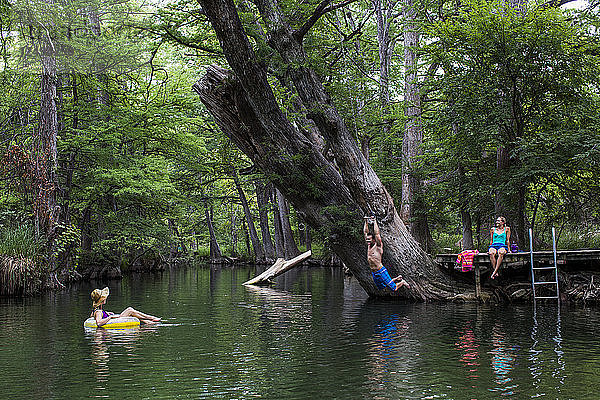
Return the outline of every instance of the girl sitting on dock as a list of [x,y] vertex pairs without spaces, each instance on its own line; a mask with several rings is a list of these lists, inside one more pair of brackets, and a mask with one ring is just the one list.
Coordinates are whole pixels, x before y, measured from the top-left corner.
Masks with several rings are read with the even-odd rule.
[[500,215],[495,222],[496,226],[491,229],[491,240],[488,252],[493,270],[491,277],[493,279],[498,276],[498,271],[503,259],[504,255],[510,252],[510,228],[506,224],[506,219]]

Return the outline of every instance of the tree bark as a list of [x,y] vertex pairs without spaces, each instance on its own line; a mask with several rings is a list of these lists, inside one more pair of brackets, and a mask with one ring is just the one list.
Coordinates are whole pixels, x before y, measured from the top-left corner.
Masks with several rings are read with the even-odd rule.
[[276,189],[277,202],[279,211],[279,216],[281,223],[281,230],[283,238],[285,257],[287,259],[294,258],[300,253],[295,242],[289,219],[289,214],[290,210],[287,202],[283,195],[280,191]]
[[[511,227],[511,241],[518,243],[519,248],[526,248],[528,243],[526,237],[525,208],[525,196],[526,190],[523,183],[514,179],[511,185],[502,185],[496,190],[495,197],[495,210],[496,216],[504,216],[507,221],[507,225]],[[503,182],[507,183],[511,181],[510,174],[511,169],[519,163],[519,160],[511,158],[510,154],[511,150],[510,142],[517,138],[509,139],[507,145],[500,146],[497,151],[497,182]]]
[[405,110],[406,122],[403,140],[402,187],[402,203],[401,214],[403,221],[409,225],[410,234],[428,251],[433,249],[434,243],[429,230],[421,180],[418,171],[417,163],[422,153],[423,134],[421,118],[421,101],[420,88],[418,80],[418,57],[417,52],[419,45],[419,36],[416,7],[413,0],[405,0],[404,9],[404,51],[405,73]]
[[263,246],[265,253],[265,258],[268,260],[275,260],[275,251],[269,228],[268,217],[268,212],[270,204],[270,197],[267,191],[267,187],[263,182],[258,179],[254,180],[257,196],[257,203],[259,210],[260,226]]
[[243,283],[243,285],[257,285],[265,283],[273,283],[272,279],[286,272],[311,256],[311,252],[310,250],[303,253],[292,259],[285,261],[284,259],[280,258],[268,269],[259,275],[252,279]]
[[238,238],[237,233],[237,215],[232,205],[231,210],[231,238],[232,242],[231,257],[233,258],[238,258],[237,247]]
[[92,249],[92,245],[93,241],[91,233],[91,205],[88,205],[84,208],[81,220],[81,244],[82,250],[89,253]]
[[[439,269],[408,233],[397,214],[391,198],[356,144],[313,70],[309,68],[300,44],[288,29],[270,29],[271,39],[284,47],[291,41],[290,47],[301,51],[291,53],[305,61],[285,55],[284,59],[294,61],[291,73],[296,88],[317,127],[330,144],[336,158],[338,168],[324,158],[306,137],[287,120],[280,109],[267,80],[265,66],[256,59],[231,0],[200,0],[204,11],[209,18],[229,63],[236,74],[215,66],[209,66],[206,75],[193,86],[220,127],[243,152],[267,175],[301,215],[312,227],[324,231],[331,247],[351,271],[368,294],[375,296],[400,296],[417,299],[441,299],[469,289],[467,285],[453,281]],[[365,212],[373,213],[378,218],[385,248],[384,263],[392,275],[402,273],[411,286],[393,293],[376,289],[366,261],[366,247],[360,230]],[[282,22],[276,13],[271,21],[267,12],[263,17],[271,27]],[[259,2],[262,15],[264,9]]]
[[379,89],[379,98],[382,118],[385,122],[382,126],[382,133],[385,137],[391,129],[390,113],[391,115],[389,83],[389,77],[391,61],[396,40],[392,40],[390,33],[391,25],[394,19],[395,8],[398,3],[398,0],[373,0],[373,4],[375,11],[377,26],[378,52],[379,56],[379,72],[380,76]]
[[311,233],[310,228],[309,226],[305,224],[305,238],[306,250],[312,250],[312,237]]
[[245,219],[243,219],[242,222],[242,228],[244,236],[247,259],[250,259],[252,256],[252,249],[250,244],[250,240],[248,232],[247,224]]
[[205,213],[206,221],[209,231],[210,242],[209,247],[209,259],[211,263],[219,263],[222,259],[222,254],[216,236],[213,223],[212,216],[212,204],[210,207],[210,211],[207,204],[205,202]]
[[[465,196],[461,196],[460,199],[460,207],[459,205],[461,219],[462,231],[462,249],[475,249],[473,239],[472,224],[471,215],[468,208],[468,198]],[[465,193],[464,185],[465,179],[465,175],[463,166],[459,163],[458,169],[459,191],[461,193]]]
[[[57,99],[57,87],[58,83],[56,53],[54,38],[53,25],[52,21],[45,21],[52,29],[41,28],[40,35],[41,60],[42,68],[40,91],[39,134],[36,151],[37,161],[36,169],[37,191],[34,207],[37,234],[43,231],[47,241],[47,261],[49,265],[49,270],[55,275],[58,268],[56,256],[56,228],[60,218],[60,208],[57,203],[58,178],[56,174],[58,157],[57,146],[58,128],[59,130]],[[47,0],[47,3],[52,4],[53,0]]]
[[254,223],[249,205],[246,197],[242,187],[239,181],[239,178],[234,168],[232,173],[235,185],[242,205],[245,216],[250,238],[254,252],[255,257],[257,261],[265,261],[265,252],[259,239]]
[[274,226],[275,242],[275,246],[276,256],[279,258],[285,258],[285,244],[280,214],[280,210],[278,202],[277,189],[271,191],[273,208],[273,214],[274,218],[273,222]]
[[[520,78],[513,76],[507,84],[508,90],[500,94],[501,101],[510,108],[510,117],[504,126],[498,127],[502,143],[497,150],[497,183],[507,188],[496,190],[495,201],[495,208],[496,216],[502,215],[507,219],[507,223],[511,228],[511,241],[516,242],[521,249],[529,246],[526,237],[525,204],[526,182],[510,178],[511,169],[518,166],[520,162],[518,154],[513,156],[514,143],[523,137],[524,122],[523,118],[523,108],[518,87]],[[526,0],[510,0],[509,5],[521,18],[526,10]]]

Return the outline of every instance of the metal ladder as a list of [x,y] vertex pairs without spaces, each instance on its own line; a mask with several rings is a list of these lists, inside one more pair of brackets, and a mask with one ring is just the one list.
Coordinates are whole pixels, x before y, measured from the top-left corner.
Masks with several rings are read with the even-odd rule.
[[[557,266],[557,254],[555,233],[555,229],[553,226],[552,230],[553,246],[553,259],[554,261],[553,266],[547,267],[534,267],[533,246],[533,233],[531,228],[529,229],[530,247],[530,255],[531,275],[532,287],[534,302],[538,299],[556,299],[559,301],[558,269]],[[536,287],[541,285],[555,285],[555,296],[536,296]],[[535,276],[535,272],[540,270],[554,270],[554,280],[546,281],[536,281]]]

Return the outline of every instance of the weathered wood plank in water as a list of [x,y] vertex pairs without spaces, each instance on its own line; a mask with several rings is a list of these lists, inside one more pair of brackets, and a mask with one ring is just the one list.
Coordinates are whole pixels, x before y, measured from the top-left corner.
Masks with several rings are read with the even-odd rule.
[[309,250],[290,260],[286,261],[282,258],[278,258],[276,262],[272,266],[262,273],[254,278],[250,280],[243,283],[243,285],[255,285],[263,283],[270,283],[273,278],[284,273],[302,262],[310,257],[312,253]]

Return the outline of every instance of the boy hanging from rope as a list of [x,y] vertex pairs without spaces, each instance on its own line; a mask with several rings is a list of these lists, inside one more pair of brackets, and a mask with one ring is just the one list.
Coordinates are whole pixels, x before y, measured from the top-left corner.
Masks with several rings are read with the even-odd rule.
[[[385,266],[382,266],[383,246],[378,225],[375,219],[372,215],[371,217],[364,217],[364,226],[363,230],[365,239],[368,246],[368,251],[367,256],[370,269],[371,269],[373,278],[376,285],[379,289],[390,288],[393,292],[404,286],[409,287],[409,284],[399,275],[392,279],[389,274]],[[373,224],[373,234],[369,230],[369,224]]]

